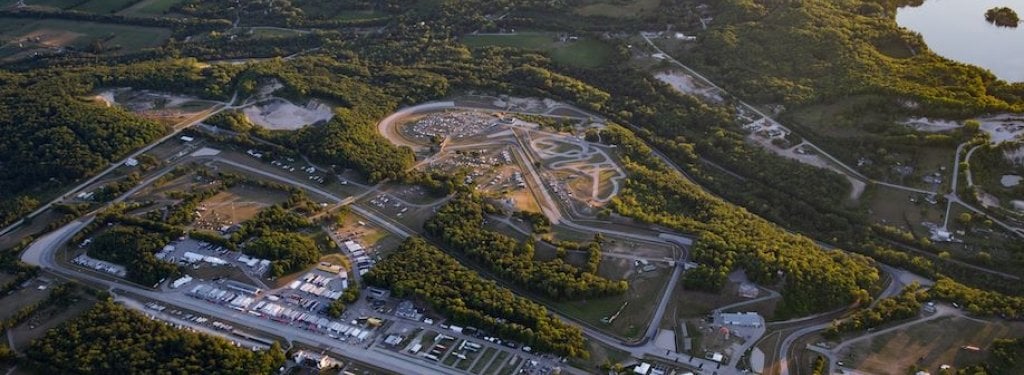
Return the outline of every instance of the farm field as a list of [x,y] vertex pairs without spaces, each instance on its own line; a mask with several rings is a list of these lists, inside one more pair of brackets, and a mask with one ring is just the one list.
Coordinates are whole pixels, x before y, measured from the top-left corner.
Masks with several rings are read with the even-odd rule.
[[110,14],[123,9],[133,4],[137,0],[89,0],[71,9],[78,11],[89,12],[101,14]]
[[558,63],[583,68],[593,68],[607,64],[611,58],[614,52],[609,45],[599,40],[585,39],[567,42],[559,42],[554,34],[542,32],[519,32],[521,33],[508,34],[465,35],[461,41],[468,46],[475,48],[490,46],[519,48],[527,50],[549,53],[553,60]]
[[[37,47],[42,48],[72,47],[82,49],[87,47],[94,41],[101,41],[106,48],[116,48],[120,51],[132,51],[161,45],[170,35],[170,30],[161,28],[121,25],[91,22],[50,19],[36,20],[28,20],[0,17],[0,39],[9,42],[0,51],[0,57],[8,56]],[[29,44],[23,49],[10,45],[11,42],[29,39]]]
[[172,7],[182,2],[184,0],[143,0],[122,10],[118,13],[123,15],[140,16],[155,16],[166,15]]
[[652,14],[656,12],[662,0],[631,0],[627,1],[613,0],[595,0],[576,8],[575,13],[584,16],[591,16],[626,19],[640,17]]
[[[998,338],[1012,338],[1024,335],[1024,323],[988,322],[959,317],[948,317],[908,327],[899,331],[887,333],[854,345],[842,353],[840,358],[845,361],[853,368],[873,374],[902,374],[912,365],[916,364],[923,370],[937,373],[941,365],[946,364],[956,367],[974,363],[984,360],[991,342]],[[982,349],[978,352],[962,348],[966,346],[972,346]]]
[[387,13],[371,10],[341,10],[333,19],[344,21],[349,21],[372,20],[388,17]]

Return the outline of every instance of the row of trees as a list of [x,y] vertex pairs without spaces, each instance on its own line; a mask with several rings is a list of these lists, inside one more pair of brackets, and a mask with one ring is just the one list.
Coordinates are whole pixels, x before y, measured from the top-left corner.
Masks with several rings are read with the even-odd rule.
[[104,300],[84,314],[49,331],[41,338],[33,342],[26,352],[29,357],[52,368],[55,372],[78,374],[108,374],[119,373],[128,374],[157,373],[218,374],[275,374],[285,361],[285,353],[276,342],[269,350],[256,352],[235,345],[221,338],[179,329],[124,308],[109,300]]
[[845,320],[835,322],[824,334],[828,337],[837,339],[843,333],[860,331],[875,328],[887,323],[908,319],[917,316],[920,311],[922,301],[927,298],[927,294],[917,283],[908,286],[898,295],[880,300],[872,307],[858,311]]
[[595,275],[596,267],[589,264],[586,269],[580,269],[560,259],[538,261],[534,259],[534,245],[531,241],[521,242],[506,235],[483,228],[485,212],[494,211],[482,199],[470,193],[458,193],[429,220],[424,227],[427,233],[438,238],[450,248],[465,254],[497,274],[531,290],[543,293],[554,299],[577,299],[603,296],[623,293],[629,286],[624,280],[611,280]]
[[577,357],[588,357],[583,336],[579,328],[563,323],[539,304],[519,296],[470,270],[448,255],[419,238],[410,238],[392,254],[376,265],[363,278],[368,284],[388,288],[398,297],[413,297],[427,302],[433,309],[451,317],[453,322],[476,327],[530,345],[539,350]]

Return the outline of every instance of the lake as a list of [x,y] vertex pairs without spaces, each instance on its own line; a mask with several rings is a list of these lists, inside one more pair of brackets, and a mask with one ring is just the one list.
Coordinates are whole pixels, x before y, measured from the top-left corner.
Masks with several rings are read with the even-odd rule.
[[925,0],[922,6],[914,7],[904,7],[897,10],[896,20],[899,25],[920,34],[931,50],[937,54],[950,59],[982,67],[991,71],[998,77],[1009,82],[1024,82],[1024,24],[1016,28],[999,27],[985,21],[984,14],[988,9],[999,6],[1009,7],[1024,17],[1024,0]]

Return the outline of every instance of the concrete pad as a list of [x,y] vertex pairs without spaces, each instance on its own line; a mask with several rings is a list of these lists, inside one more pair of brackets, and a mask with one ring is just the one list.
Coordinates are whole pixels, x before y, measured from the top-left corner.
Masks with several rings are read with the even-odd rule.
[[210,156],[214,156],[219,155],[221,151],[220,150],[206,147],[204,147],[192,153],[191,156],[196,157]]
[[756,347],[752,349],[750,357],[750,362],[751,370],[755,373],[763,373],[764,369],[765,358],[765,354],[760,349]]
[[656,335],[654,343],[655,347],[674,352],[676,352],[675,337],[673,330],[660,329]]

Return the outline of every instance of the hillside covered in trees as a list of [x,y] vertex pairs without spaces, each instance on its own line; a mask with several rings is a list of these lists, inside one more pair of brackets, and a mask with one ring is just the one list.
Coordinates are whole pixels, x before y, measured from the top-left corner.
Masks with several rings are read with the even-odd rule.
[[8,223],[35,207],[40,193],[72,182],[99,170],[118,157],[155,139],[166,131],[163,126],[136,116],[122,110],[100,108],[77,97],[89,91],[89,82],[71,74],[31,79],[27,77],[0,71],[0,130],[4,135],[0,141],[0,226]]
[[208,335],[177,329],[165,323],[152,320],[139,313],[126,309],[108,300],[99,302],[95,307],[82,315],[50,331],[43,337],[35,341],[27,352],[28,356],[60,373],[79,374],[133,374],[156,373],[223,374],[273,374],[285,363],[284,351],[276,344],[267,351],[254,352],[246,348],[237,347],[226,340]]
[[876,289],[879,275],[869,258],[838,251],[827,251],[808,238],[790,233],[780,227],[709,194],[655,157],[650,149],[624,128],[613,126],[601,132],[604,142],[618,145],[627,157],[626,168],[630,175],[622,191],[611,203],[615,211],[642,221],[659,224],[684,232],[697,234],[698,238],[692,250],[694,259],[702,266],[686,275],[688,285],[715,291],[724,285],[728,272],[737,268],[743,268],[753,280],[766,285],[781,284],[784,299],[779,311],[784,315],[796,316],[868,300],[871,292]]

